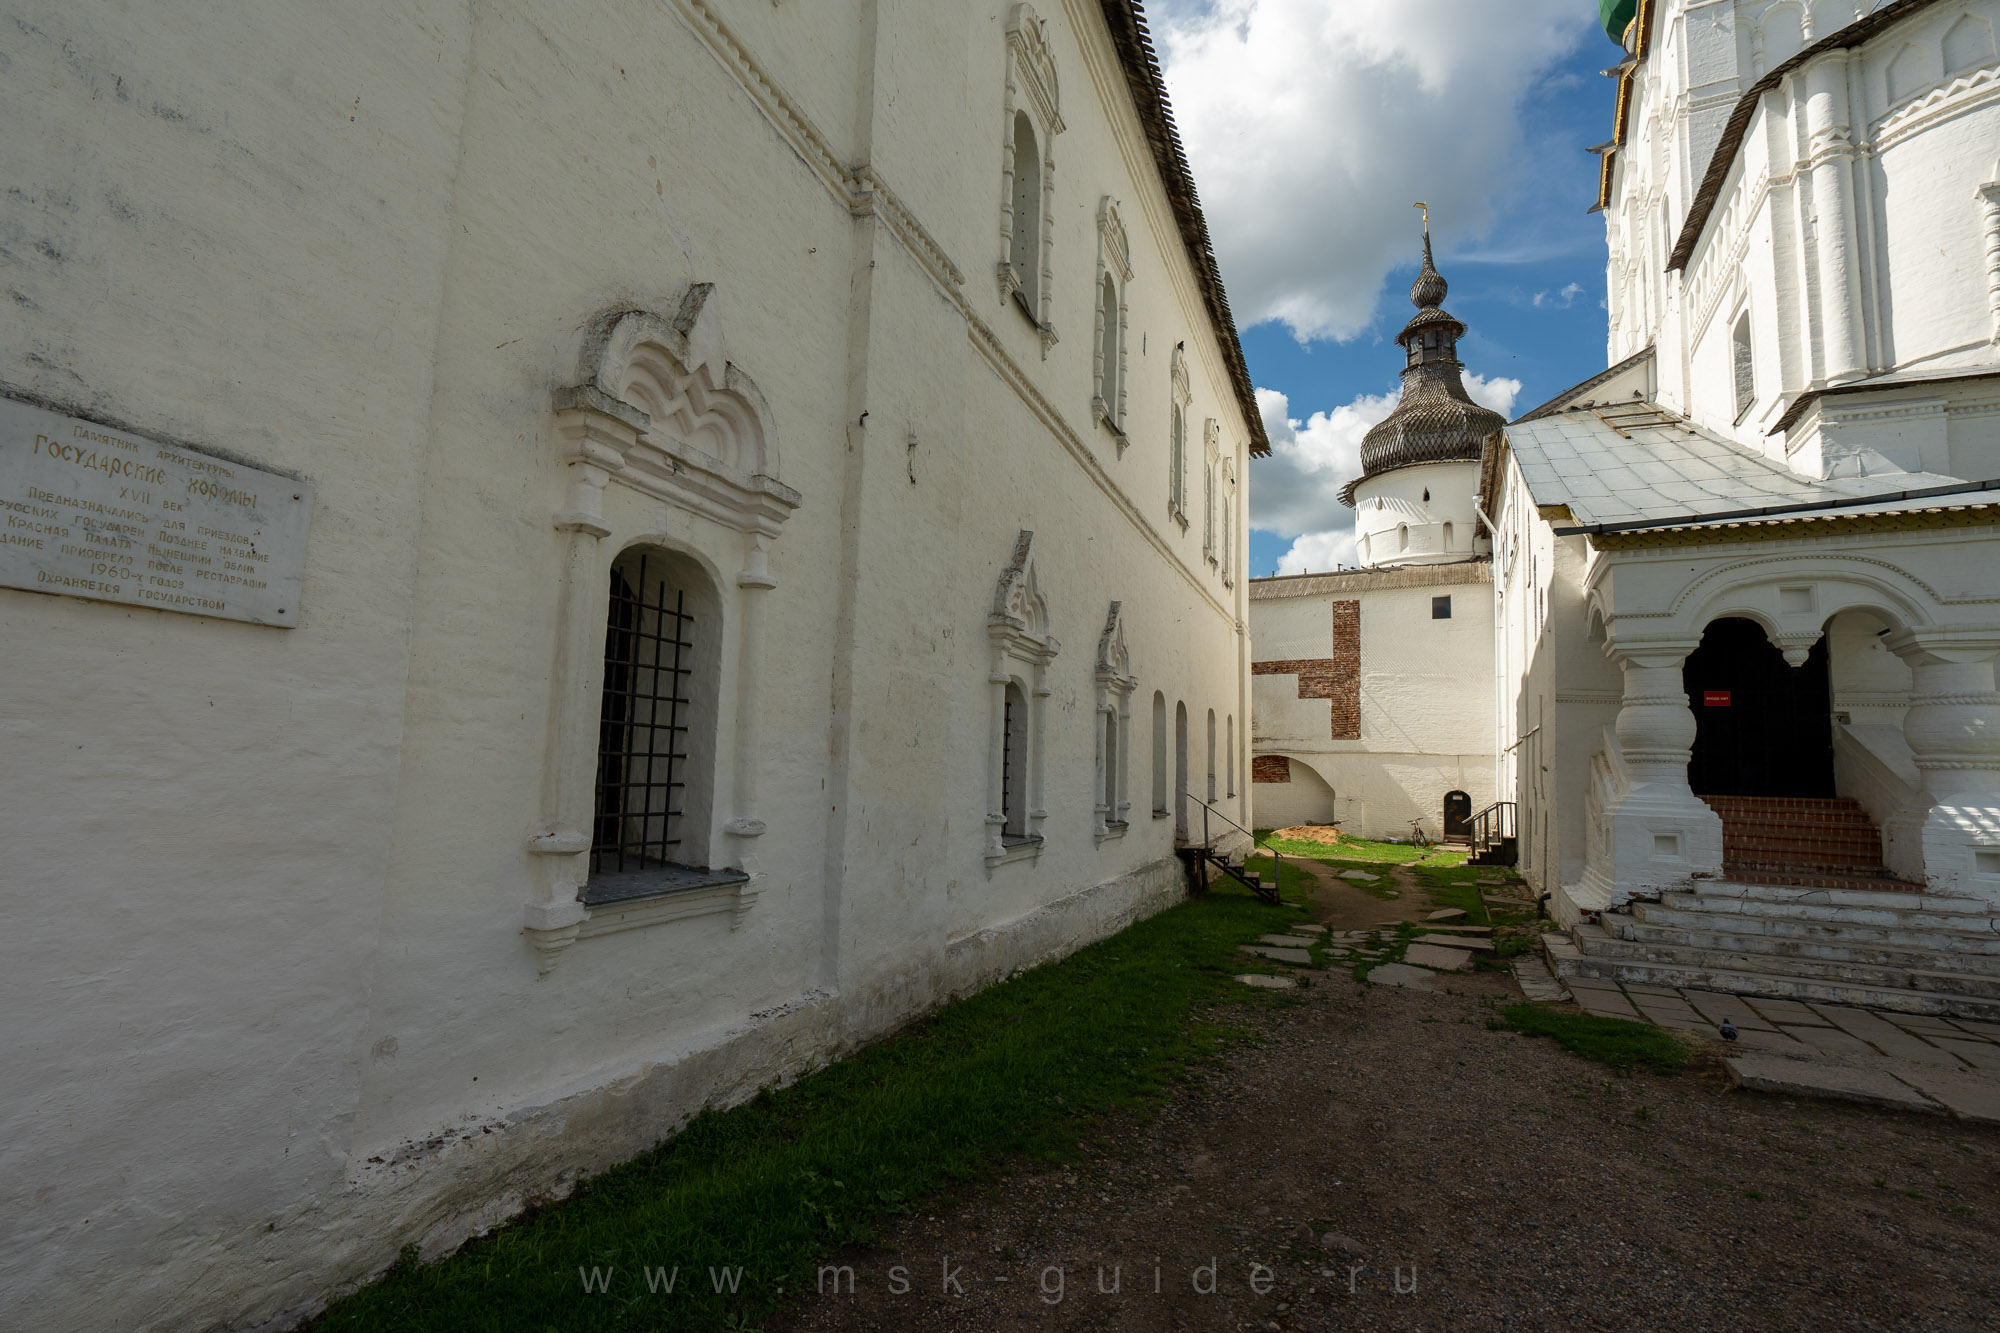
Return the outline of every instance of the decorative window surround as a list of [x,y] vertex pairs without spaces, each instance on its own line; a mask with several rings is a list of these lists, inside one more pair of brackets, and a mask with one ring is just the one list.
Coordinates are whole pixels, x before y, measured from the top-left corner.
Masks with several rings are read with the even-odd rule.
[[1191,389],[1185,359],[1185,342],[1177,344],[1172,356],[1170,374],[1172,400],[1170,414],[1170,464],[1168,510],[1169,516],[1178,522],[1184,534],[1190,523],[1186,514],[1186,415],[1191,402]]
[[1096,700],[1095,840],[1099,843],[1123,836],[1129,821],[1130,696],[1138,683],[1130,671],[1130,656],[1123,637],[1121,602],[1112,601],[1100,639],[1095,670]]
[[1232,459],[1223,464],[1222,544],[1221,555],[1221,577],[1224,588],[1234,588],[1235,525],[1234,520],[1237,504],[1237,495],[1235,465]]
[[[988,619],[990,720],[985,859],[989,870],[1008,861],[1037,858],[1042,843],[1043,805],[1043,738],[1048,696],[1047,670],[1060,648],[1052,634],[1046,601],[1040,591],[1032,555],[1033,531],[1020,530],[1009,564],[998,581],[993,607]],[[1003,767],[1006,750],[1006,689],[1011,683],[1020,688],[1028,706],[1023,761],[1025,832],[1019,839],[1006,837]]]
[[1038,279],[1032,311],[1023,306],[1038,328],[1044,360],[1058,339],[1051,321],[1053,277],[1055,138],[1064,128],[1059,106],[1059,82],[1043,23],[1027,3],[1014,5],[1006,28],[1006,72],[1004,95],[1001,211],[1000,218],[1001,255],[996,271],[1002,305],[1021,294],[1013,251],[1016,142],[1016,115],[1025,110],[1040,135],[1041,204]]
[[[1115,202],[1108,194],[1102,198],[1098,212],[1098,257],[1093,292],[1097,293],[1092,410],[1093,420],[1111,428],[1120,458],[1128,442],[1125,432],[1127,359],[1128,287],[1133,276],[1128,236]],[[1102,296],[1108,280],[1116,295],[1115,308],[1109,308]]]
[[[552,523],[566,537],[540,815],[527,849],[539,865],[523,925],[545,976],[565,949],[578,938],[716,911],[731,911],[736,925],[755,898],[758,880],[750,842],[766,830],[757,813],[763,592],[776,586],[766,564],[770,547],[801,496],[777,479],[778,443],[767,402],[749,377],[726,359],[712,283],[690,285],[672,317],[632,309],[608,312],[593,323],[583,341],[577,382],[552,394],[555,436],[567,469],[567,494]],[[736,621],[733,715],[717,738],[717,750],[732,755],[731,815],[720,828],[736,840],[727,859],[743,882],[663,889],[656,897],[586,903],[610,560],[598,545],[615,531],[604,515],[603,492],[613,483],[743,535],[743,565],[735,577],[736,598],[724,611]],[[620,533],[612,554],[632,540],[661,544],[659,533]]]
[[1204,462],[1203,471],[1204,493],[1204,557],[1212,567],[1218,566],[1216,507],[1217,476],[1220,454],[1220,427],[1215,418],[1207,418],[1204,427]]

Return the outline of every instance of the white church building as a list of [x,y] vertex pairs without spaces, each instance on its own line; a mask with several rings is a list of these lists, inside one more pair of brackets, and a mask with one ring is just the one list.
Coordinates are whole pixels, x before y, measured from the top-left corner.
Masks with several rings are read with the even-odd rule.
[[[1459,404],[1450,443],[1429,449],[1394,416],[1368,436],[1353,498],[1361,572],[1252,581],[1256,823],[1330,817],[1373,837],[1444,800],[1443,786],[1483,748],[1492,777],[1458,784],[1474,809],[1491,794],[1491,829],[1516,835],[1519,868],[1565,931],[1547,938],[1557,968],[1567,974],[2000,1018],[2000,206],[2000,0],[1605,0],[1606,31],[1622,44],[1613,138],[1598,148],[1608,247],[1609,368],[1510,423],[1477,421]],[[1459,380],[1455,357],[1429,380],[1421,362],[1464,330],[1445,314],[1427,246],[1398,414]],[[1476,644],[1402,606],[1454,579],[1485,595]]]
[[137,1330],[282,1324],[416,1244],[430,1255],[669,1136],[686,1117],[811,1069],[949,999],[1111,932],[1185,892],[1177,846],[1204,806],[1249,824],[1245,466],[1268,446],[1139,6],[1129,0],[615,0],[593,5],[218,4],[44,6],[0,35],[6,299],[0,302],[0,818],[7,928],[0,932],[0,1326]]
[[1487,451],[1479,503],[1494,518],[1500,785],[1518,804],[1521,868],[1574,938],[1554,945],[1561,968],[1585,974],[1970,1014],[2000,1013],[2000,696],[2000,58],[2000,0],[1642,1],[1605,7],[1627,50],[1600,185],[1609,246],[1610,369],[1506,426]]

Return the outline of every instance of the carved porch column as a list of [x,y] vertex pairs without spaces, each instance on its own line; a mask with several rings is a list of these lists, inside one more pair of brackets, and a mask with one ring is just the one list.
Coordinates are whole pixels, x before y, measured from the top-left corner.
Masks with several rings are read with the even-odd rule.
[[1611,646],[1625,678],[1622,705],[1614,730],[1625,776],[1623,788],[1604,809],[1600,842],[1610,862],[1593,867],[1598,911],[1641,897],[1691,888],[1695,877],[1720,875],[1722,858],[1721,818],[1690,790],[1687,771],[1697,727],[1683,683],[1683,663],[1695,642]]
[[1969,892],[2000,902],[2000,865],[1989,860],[2000,856],[2000,691],[1996,691],[1995,659],[2000,656],[2000,629],[1948,630],[1919,628],[1894,634],[1884,641],[1913,671],[1912,699],[1902,727],[1923,785],[1917,800],[1890,819],[1884,827],[1885,861],[1893,872],[1905,878],[1924,882],[1941,891]]
[[527,844],[539,864],[533,895],[524,912],[524,932],[537,951],[539,971],[545,976],[575,937],[586,914],[578,892],[587,879],[594,809],[599,674],[595,664],[602,660],[609,594],[607,565],[599,546],[611,530],[602,517],[603,491],[611,476],[623,468],[625,451],[650,423],[645,413],[597,391],[577,388],[556,395],[556,429],[568,468],[566,505],[553,516],[553,525],[565,535],[562,578],[558,593],[556,640],[539,825]]

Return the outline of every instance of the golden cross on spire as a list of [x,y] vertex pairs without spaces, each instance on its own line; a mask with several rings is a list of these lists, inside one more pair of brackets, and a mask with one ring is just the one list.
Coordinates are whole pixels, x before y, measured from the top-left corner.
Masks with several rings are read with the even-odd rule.
[[1424,235],[1428,238],[1429,224],[1427,203],[1420,201],[1413,204],[1413,207],[1420,211],[1423,216]]

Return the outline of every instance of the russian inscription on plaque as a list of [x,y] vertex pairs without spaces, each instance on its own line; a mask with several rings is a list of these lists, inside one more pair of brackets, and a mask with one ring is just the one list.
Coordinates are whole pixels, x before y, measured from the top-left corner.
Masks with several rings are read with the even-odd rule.
[[0,398],[0,586],[295,628],[313,490],[309,484],[11,399]]

